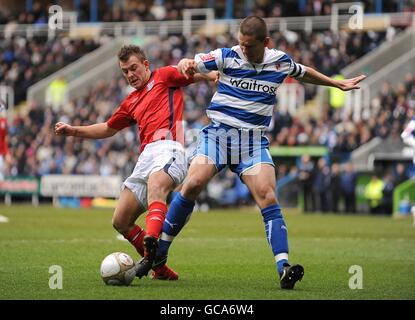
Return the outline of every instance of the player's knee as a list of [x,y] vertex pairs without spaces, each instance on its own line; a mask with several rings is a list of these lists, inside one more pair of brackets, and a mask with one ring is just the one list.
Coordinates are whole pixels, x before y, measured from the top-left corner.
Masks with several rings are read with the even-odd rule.
[[168,193],[171,191],[169,186],[167,186],[161,183],[154,183],[154,182],[150,185],[152,186],[148,186],[148,198],[150,203],[152,200],[156,200],[163,201],[167,198]]
[[272,187],[266,186],[262,186],[257,189],[257,196],[259,203],[260,201],[259,205],[262,207],[265,207],[276,203],[277,202],[275,192]]
[[119,220],[115,217],[113,215],[112,220],[112,224],[113,228],[119,232],[120,229],[122,229],[122,225]]
[[112,224],[115,230],[119,232],[119,233],[124,235],[125,234],[129,231],[128,230],[129,227],[126,222],[121,219],[115,215],[112,218]]
[[192,197],[197,196],[202,191],[204,187],[206,182],[200,177],[189,177],[184,185],[182,189],[182,193],[185,197],[188,196]]

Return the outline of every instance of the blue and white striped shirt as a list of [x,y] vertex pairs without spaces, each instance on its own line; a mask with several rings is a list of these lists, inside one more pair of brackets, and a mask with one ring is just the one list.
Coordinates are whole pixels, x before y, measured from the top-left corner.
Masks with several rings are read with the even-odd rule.
[[237,128],[258,129],[264,130],[269,126],[276,101],[276,93],[278,88],[287,76],[298,78],[302,77],[306,71],[304,66],[293,61],[287,54],[278,50],[265,48],[263,63],[251,63],[245,57],[239,45],[229,48],[223,48],[217,49],[207,54],[196,54],[195,60],[199,72],[206,73],[217,69],[220,73],[218,87],[207,110],[207,115],[212,121],[226,124]]
[[412,147],[413,149],[413,162],[415,165],[415,117],[414,115],[407,125],[401,135],[402,138],[404,143]]

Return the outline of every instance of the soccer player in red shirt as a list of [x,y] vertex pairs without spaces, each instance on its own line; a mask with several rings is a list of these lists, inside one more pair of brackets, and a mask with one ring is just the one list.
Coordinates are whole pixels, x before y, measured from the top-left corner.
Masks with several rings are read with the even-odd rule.
[[[183,116],[183,93],[181,88],[197,81],[206,80],[216,80],[216,72],[207,75],[196,74],[188,79],[178,72],[176,66],[166,66],[151,72],[150,65],[142,48],[132,45],[122,47],[118,54],[119,64],[122,71],[129,84],[136,89],[126,97],[107,122],[86,126],[73,126],[60,122],[55,124],[55,134],[60,135],[72,136],[95,139],[100,139],[109,137],[121,130],[137,123],[141,145],[139,158],[132,174],[124,181],[119,200],[112,219],[113,226],[120,233],[134,246],[139,254],[144,257],[137,266],[140,270],[139,276],[146,274],[153,268],[153,278],[159,279],[178,280],[178,275],[166,265],[164,261],[154,261],[157,248],[157,242],[167,212],[166,199],[169,193],[184,180],[188,166],[183,145],[183,130],[180,124]],[[136,218],[148,209],[148,213],[146,217],[146,232],[139,226],[135,224]]]

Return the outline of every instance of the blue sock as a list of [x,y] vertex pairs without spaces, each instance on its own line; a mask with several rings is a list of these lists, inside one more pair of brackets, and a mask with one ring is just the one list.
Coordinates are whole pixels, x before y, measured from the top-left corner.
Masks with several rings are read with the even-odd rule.
[[273,253],[276,260],[277,265],[278,273],[281,274],[284,264],[288,264],[288,241],[287,230],[285,222],[281,212],[280,206],[277,204],[271,205],[261,210],[263,216],[263,220],[265,225],[265,229],[267,240],[271,248]]
[[170,205],[166,218],[163,225],[161,237],[160,237],[158,250],[157,255],[160,256],[167,256],[169,248],[175,236],[179,235],[178,234],[190,218],[192,212],[196,202],[185,199],[180,193],[177,193]]

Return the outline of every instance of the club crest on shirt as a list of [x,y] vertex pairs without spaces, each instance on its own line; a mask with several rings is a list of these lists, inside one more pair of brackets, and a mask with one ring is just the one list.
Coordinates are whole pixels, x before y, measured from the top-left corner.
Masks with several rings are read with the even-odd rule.
[[275,66],[276,70],[280,70],[281,66],[280,62],[279,64],[278,62]]
[[209,54],[205,54],[200,56],[201,60],[205,62],[213,60],[215,60],[215,57],[213,53],[207,53]]
[[153,88],[154,84],[154,80],[151,81],[151,82],[147,84],[147,91],[149,91]]

